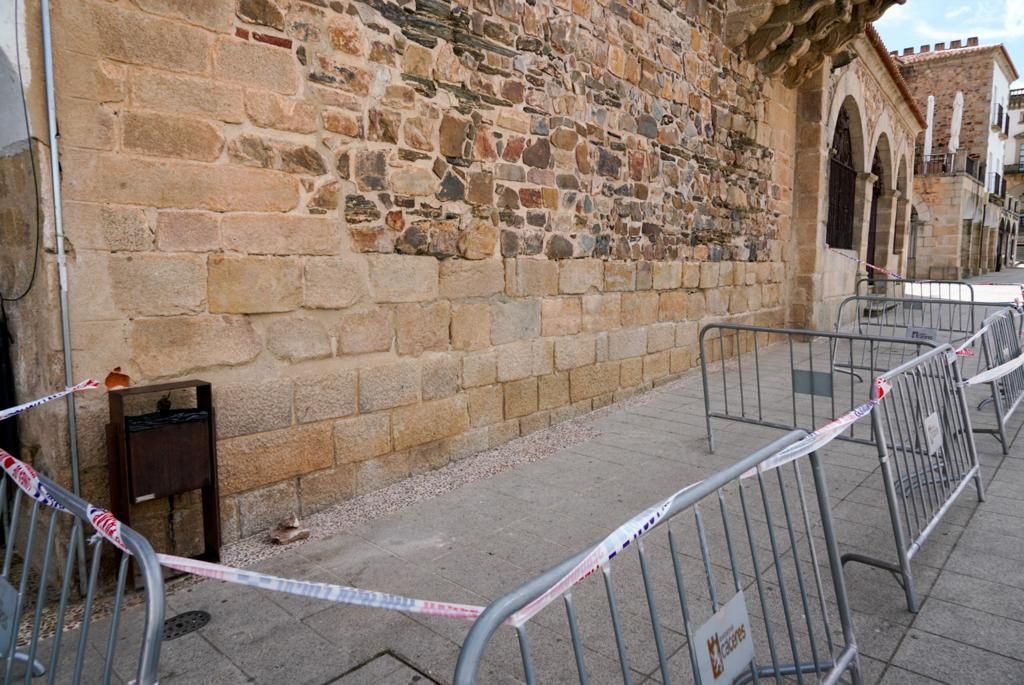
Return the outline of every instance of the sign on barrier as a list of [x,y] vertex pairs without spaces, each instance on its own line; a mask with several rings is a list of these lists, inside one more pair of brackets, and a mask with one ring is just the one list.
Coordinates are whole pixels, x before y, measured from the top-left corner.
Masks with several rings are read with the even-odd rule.
[[754,646],[751,627],[742,589],[695,632],[695,639],[699,655],[698,662],[702,685],[716,685],[720,683],[732,683],[747,670],[754,657]]

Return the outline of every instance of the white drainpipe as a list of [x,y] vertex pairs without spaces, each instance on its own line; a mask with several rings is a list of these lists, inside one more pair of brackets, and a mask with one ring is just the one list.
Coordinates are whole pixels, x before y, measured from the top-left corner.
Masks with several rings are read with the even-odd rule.
[[[50,21],[49,0],[41,0],[41,16],[46,96],[54,218],[56,241],[61,323],[62,327],[65,385],[74,385],[69,314],[67,272],[62,216],[61,183],[59,164],[58,137],[56,114],[51,30]],[[77,440],[77,426],[74,396],[69,393],[67,400],[69,443],[71,462],[72,489],[75,494],[80,494],[79,458]]]

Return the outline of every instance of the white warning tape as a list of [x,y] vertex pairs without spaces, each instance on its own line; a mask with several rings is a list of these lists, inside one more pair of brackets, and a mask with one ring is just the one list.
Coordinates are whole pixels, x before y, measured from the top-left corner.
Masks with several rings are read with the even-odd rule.
[[99,383],[92,379],[88,379],[82,382],[58,392],[26,403],[5,409],[0,410],[0,421],[7,419],[33,408],[78,391],[95,388],[99,387]]
[[674,500],[704,481],[699,481],[687,486],[663,501],[649,508],[620,526],[594,547],[576,566],[541,595],[512,615],[509,621],[513,626],[520,626],[534,616],[569,589],[592,574],[629,546],[634,541],[653,528],[668,512]]
[[980,373],[960,383],[961,387],[966,387],[994,381],[1007,375],[1024,365],[1024,352],[1021,355],[1010,361]]
[[988,331],[990,325],[985,325],[973,335],[962,342],[955,350],[956,356],[972,357],[976,355],[973,350],[969,348]]
[[803,439],[784,449],[774,456],[760,463],[742,474],[740,479],[746,479],[780,467],[820,449],[832,442],[852,424],[871,413],[881,400],[891,389],[891,385],[883,379],[876,379],[875,398],[857,407],[804,437]]

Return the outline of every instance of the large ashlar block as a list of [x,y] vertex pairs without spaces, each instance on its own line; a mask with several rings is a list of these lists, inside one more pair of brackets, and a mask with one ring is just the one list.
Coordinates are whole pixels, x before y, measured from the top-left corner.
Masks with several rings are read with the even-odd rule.
[[209,308],[211,312],[248,313],[282,312],[297,309],[302,304],[302,265],[300,259],[288,257],[253,257],[213,255],[208,260],[209,277],[208,284]]
[[190,372],[213,367],[239,365],[255,359],[262,349],[262,343],[249,321],[243,317],[221,316],[191,316],[138,319],[132,322],[129,336],[132,358],[145,377],[152,378],[183,375]]
[[329,421],[300,426],[223,440],[218,442],[218,472],[220,491],[226,495],[250,490],[332,466],[334,462],[333,424]]

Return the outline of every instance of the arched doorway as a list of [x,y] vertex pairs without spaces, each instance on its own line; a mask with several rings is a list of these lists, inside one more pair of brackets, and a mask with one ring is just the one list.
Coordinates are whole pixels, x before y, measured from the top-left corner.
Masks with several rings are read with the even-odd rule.
[[[881,196],[884,188],[884,172],[878,148],[877,147],[873,159],[871,172],[875,179],[872,190],[870,209],[870,215],[867,244],[865,260],[871,264],[877,264],[876,253],[877,239],[879,220],[879,208]],[[868,269],[867,277],[870,284],[874,281],[875,273],[873,269]]]
[[996,256],[995,271],[997,272],[1001,271],[1004,261],[1004,255],[1006,247],[1006,225],[1004,220],[1000,220]]
[[849,116],[845,106],[840,111],[837,121],[830,152],[829,195],[826,241],[829,246],[842,249],[853,249],[854,209],[857,173],[855,169]]

